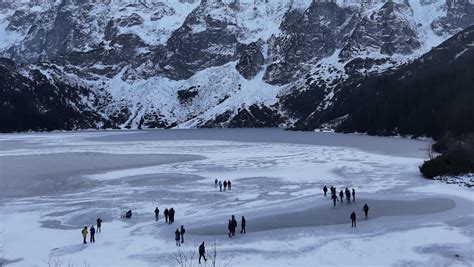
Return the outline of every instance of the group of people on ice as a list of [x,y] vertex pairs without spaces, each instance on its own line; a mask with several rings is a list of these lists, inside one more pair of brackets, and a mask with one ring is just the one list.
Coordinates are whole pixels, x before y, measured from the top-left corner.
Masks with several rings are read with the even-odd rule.
[[224,180],[224,182],[220,181],[217,179],[214,180],[216,189],[219,185],[219,189],[222,193],[222,191],[231,190],[232,186],[232,184],[230,180]]
[[[229,237],[235,236],[235,232],[237,227],[237,222],[234,215],[232,215],[228,222],[228,226],[229,234],[228,232]],[[241,229],[240,233],[246,234],[246,220],[244,216],[242,216],[241,221]]]
[[[171,224],[174,223],[175,216],[175,212],[174,208],[169,208],[171,209],[165,208],[163,214],[165,218],[165,223]],[[159,215],[160,211],[158,207],[156,207],[154,211],[155,215],[155,221],[158,221],[159,219]]]
[[[342,203],[344,202],[344,195],[348,204],[349,203],[351,202],[351,198],[352,196],[352,201],[355,202],[355,190],[353,187],[351,191],[347,188],[343,191],[344,190],[340,190],[339,194],[339,198],[338,199],[336,187],[330,186],[329,190],[331,193],[331,198],[333,201],[333,205],[336,206],[336,202],[339,201]],[[356,227],[356,221],[357,217],[355,212],[353,211],[350,216],[351,223],[351,227]],[[363,206],[363,210],[366,219],[368,218],[368,214],[369,208],[367,204],[367,203]],[[326,185],[323,188],[323,192],[325,197],[327,197],[327,195],[328,189]]]
[[181,243],[184,243],[184,239],[185,229],[183,225],[181,225],[181,229],[177,228],[175,232],[175,238],[176,244],[177,246],[181,246]]
[[[336,203],[337,201],[344,202],[344,195],[345,197],[347,202],[350,203],[351,201],[351,195],[352,197],[352,201],[355,202],[355,190],[356,189],[352,188],[352,192],[347,188],[344,190],[346,191],[340,190],[339,195],[339,199],[337,192],[336,187],[331,186],[330,189],[331,194],[331,198],[333,201],[333,205],[336,206]],[[324,186],[323,189],[324,195],[326,198],[328,190],[327,186]]]
[[93,243],[95,242],[95,234],[101,232],[101,228],[102,220],[101,218],[97,218],[96,222],[97,227],[97,231],[94,227],[94,225],[91,225],[90,229],[88,230],[87,226],[84,226],[84,227],[81,232],[83,237],[83,243],[86,244],[87,242],[87,237],[89,233],[90,235],[90,242]]

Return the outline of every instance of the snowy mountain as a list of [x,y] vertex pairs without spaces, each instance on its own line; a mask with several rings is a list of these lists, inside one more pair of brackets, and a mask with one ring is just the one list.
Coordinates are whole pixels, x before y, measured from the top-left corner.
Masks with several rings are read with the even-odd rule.
[[[371,76],[413,61],[458,32],[474,24],[474,3],[469,0],[340,0],[336,1],[310,0],[161,0],[112,1],[60,0],[54,1],[8,1],[0,3],[0,55],[17,63],[16,67],[2,69],[4,77],[22,75],[31,92],[51,97],[50,104],[31,101],[27,104],[38,110],[53,110],[47,105],[62,105],[84,115],[82,120],[69,119],[67,126],[57,124],[57,129],[117,127],[121,128],[162,127],[265,127],[292,126],[312,116],[332,110],[338,85],[345,81]],[[73,95],[34,90],[38,75],[53,88],[80,88]],[[42,128],[25,122],[16,131]],[[1,91],[2,98],[11,96],[6,91],[16,89],[13,85]],[[50,120],[58,119],[55,112],[43,113]],[[4,125],[4,131],[12,131]]]

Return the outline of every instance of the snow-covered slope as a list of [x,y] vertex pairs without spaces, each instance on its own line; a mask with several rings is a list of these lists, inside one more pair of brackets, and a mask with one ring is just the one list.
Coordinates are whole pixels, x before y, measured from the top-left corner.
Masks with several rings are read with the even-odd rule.
[[[331,107],[334,86],[355,75],[368,75],[381,72],[416,59],[457,32],[474,23],[474,5],[468,1],[432,0],[338,0],[334,3],[308,0],[206,0],[108,1],[58,0],[45,3],[16,1],[0,2],[0,54],[21,64],[24,73],[37,68],[47,77],[85,86],[93,90],[107,91],[108,105],[96,106],[97,114],[124,127],[138,128],[143,127],[275,126],[290,125],[299,118],[294,114],[289,114],[282,102],[287,95],[305,91],[310,83],[320,86],[323,101],[314,103],[320,111]],[[118,123],[116,114],[122,114]]]

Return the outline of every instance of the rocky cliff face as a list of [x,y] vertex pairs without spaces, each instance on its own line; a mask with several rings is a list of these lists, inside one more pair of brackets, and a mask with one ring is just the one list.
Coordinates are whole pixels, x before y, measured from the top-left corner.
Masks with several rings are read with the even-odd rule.
[[[53,84],[59,81],[65,85],[80,86],[101,100],[86,105],[95,116],[88,124],[78,123],[77,128],[110,127],[115,126],[124,128],[157,127],[236,127],[291,126],[328,111],[332,108],[340,83],[364,78],[413,61],[454,34],[474,23],[474,7],[469,1],[423,0],[339,0],[334,3],[308,0],[161,0],[121,1],[58,0],[39,4],[14,1],[0,3],[0,55],[16,62],[19,75],[31,80],[30,71],[37,70]],[[79,90],[73,102],[80,106],[83,91]],[[57,98],[66,97],[58,93]]]

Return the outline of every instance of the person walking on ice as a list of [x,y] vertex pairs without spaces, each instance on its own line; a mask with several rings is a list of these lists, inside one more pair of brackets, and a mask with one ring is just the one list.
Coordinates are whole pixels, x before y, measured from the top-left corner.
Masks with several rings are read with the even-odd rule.
[[207,260],[205,256],[205,244],[203,241],[199,247],[198,252],[199,250],[199,264],[201,264],[201,257],[203,258],[206,263]]
[[324,197],[328,196],[327,195],[327,192],[328,190],[326,186],[323,187]]
[[83,238],[83,243],[86,244],[87,242],[86,240],[88,232],[87,227],[86,225],[82,230],[82,233],[81,231]]
[[95,243],[95,236],[96,230],[93,225],[91,225],[90,230],[90,241],[91,243]]
[[366,203],[363,208],[364,213],[365,215],[365,219],[369,218],[368,217],[368,214],[369,208],[367,204],[368,203]]
[[218,183],[217,177],[214,182],[215,182],[215,186],[217,189]]
[[336,204],[337,196],[334,194],[332,194],[332,198],[334,206],[335,208]]
[[356,227],[356,213],[354,212],[352,212],[351,216],[350,214],[351,223],[351,227]]
[[222,181],[219,181],[219,187],[221,193],[222,191]]
[[355,202],[355,190],[356,189],[352,188],[352,194],[353,202]]
[[158,221],[159,219],[159,210],[157,206],[154,211],[155,215],[155,221]]
[[97,218],[96,223],[97,221],[97,232],[100,233],[101,231],[101,227],[102,219],[101,218]]
[[349,189],[347,188],[346,187],[345,192],[346,198],[348,203],[350,203],[351,199],[351,195]]
[[244,216],[242,216],[241,221],[241,229],[240,233],[242,234],[243,232],[245,235],[246,231],[246,220]]
[[176,246],[180,246],[181,245],[180,241],[181,237],[179,229],[177,228],[175,232],[175,236]]
[[181,243],[184,243],[184,239],[185,229],[183,225],[181,225],[181,232],[180,230],[181,236]]
[[339,194],[340,199],[341,203],[343,203],[344,195],[343,191],[341,190]]
[[230,180],[227,182],[228,186],[228,190],[231,190],[231,181]]
[[227,185],[227,181],[224,181],[223,186],[224,184],[224,191],[226,191]]

